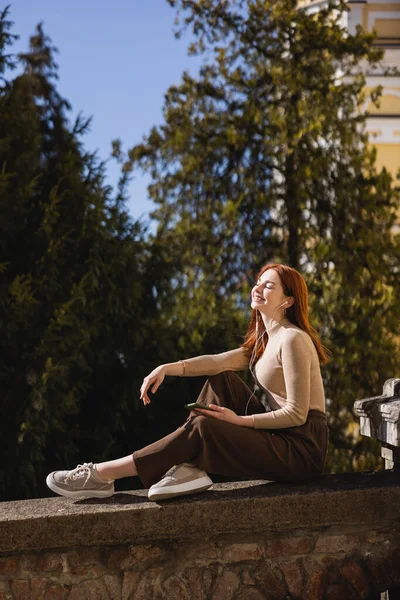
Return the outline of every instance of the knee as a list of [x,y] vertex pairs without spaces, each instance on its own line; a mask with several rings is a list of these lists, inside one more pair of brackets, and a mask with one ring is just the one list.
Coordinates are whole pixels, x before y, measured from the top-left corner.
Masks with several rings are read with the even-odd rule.
[[193,425],[200,429],[202,429],[207,426],[206,423],[206,422],[210,420],[210,418],[204,415],[201,415],[197,414],[193,419]]

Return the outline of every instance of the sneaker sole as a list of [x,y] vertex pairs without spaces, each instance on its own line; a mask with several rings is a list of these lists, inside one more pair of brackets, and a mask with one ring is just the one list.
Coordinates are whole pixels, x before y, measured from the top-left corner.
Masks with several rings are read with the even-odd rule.
[[74,491],[66,490],[57,486],[51,478],[51,473],[46,478],[46,483],[49,488],[54,492],[60,495],[71,498],[77,498],[84,497],[86,498],[95,497],[101,498],[113,496],[116,490],[110,491],[92,490],[82,491],[84,490]]
[[150,489],[148,493],[148,498],[151,500],[159,500],[171,498],[178,496],[191,494],[208,490],[214,483],[208,478],[203,477],[203,478],[196,480],[198,483],[197,487],[193,487],[193,482],[175,485],[175,486]]

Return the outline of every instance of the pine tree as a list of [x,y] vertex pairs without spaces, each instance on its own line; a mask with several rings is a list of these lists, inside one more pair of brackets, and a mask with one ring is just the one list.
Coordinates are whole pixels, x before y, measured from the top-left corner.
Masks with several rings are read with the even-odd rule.
[[84,460],[107,460],[111,453],[127,452],[128,443],[135,450],[135,436],[140,437],[148,421],[138,409],[140,384],[159,357],[158,334],[147,336],[157,315],[157,300],[153,292],[154,283],[163,289],[172,274],[162,263],[162,255],[154,256],[144,238],[145,228],[130,219],[124,207],[129,173],[123,171],[115,195],[105,181],[105,166],[94,153],[84,150],[82,139],[91,121],[79,115],[72,126],[67,119],[70,104],[58,94],[55,84],[58,78],[53,49],[40,24],[31,39],[29,51],[16,58],[5,53],[15,37],[11,33],[6,9],[0,17],[0,72],[14,65],[23,66],[22,73],[13,79],[4,79],[0,92],[0,287],[0,369],[1,451],[4,468],[0,470],[0,498],[15,499],[48,494],[44,477],[49,470],[72,467]]

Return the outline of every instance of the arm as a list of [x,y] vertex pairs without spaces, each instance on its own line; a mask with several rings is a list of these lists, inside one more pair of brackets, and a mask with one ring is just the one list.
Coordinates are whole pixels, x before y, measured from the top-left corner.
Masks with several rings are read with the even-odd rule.
[[183,361],[179,361],[174,363],[168,363],[161,366],[163,366],[165,375],[170,376],[183,376],[184,374],[184,366]]
[[250,356],[250,352],[246,348],[240,347],[239,348],[218,354],[203,355],[163,365],[164,371],[166,375],[189,376],[212,375],[217,374],[225,370],[243,370],[248,368]]
[[149,386],[153,386],[151,391],[155,393],[166,375],[186,376],[209,375],[217,374],[225,370],[239,370],[247,368],[249,363],[250,353],[246,348],[240,347],[236,349],[219,354],[211,355],[205,355],[183,360],[173,363],[164,364],[157,367],[145,378],[140,389],[140,397],[145,404],[149,404],[150,400],[147,393]]
[[[286,405],[280,409],[266,413],[251,415],[254,421],[254,427],[262,429],[271,429],[291,427],[302,425],[306,422],[310,403],[310,378],[312,350],[304,337],[304,334],[291,331],[286,334],[282,344],[282,365],[286,391]],[[248,419],[246,425],[249,426],[250,421]]]

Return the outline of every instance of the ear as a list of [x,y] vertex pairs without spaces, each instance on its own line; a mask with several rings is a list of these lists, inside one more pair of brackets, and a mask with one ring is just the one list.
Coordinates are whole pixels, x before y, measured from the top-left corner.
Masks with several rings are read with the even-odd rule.
[[290,306],[294,305],[294,299],[295,298],[291,297],[286,301],[286,305],[285,307],[287,310]]

